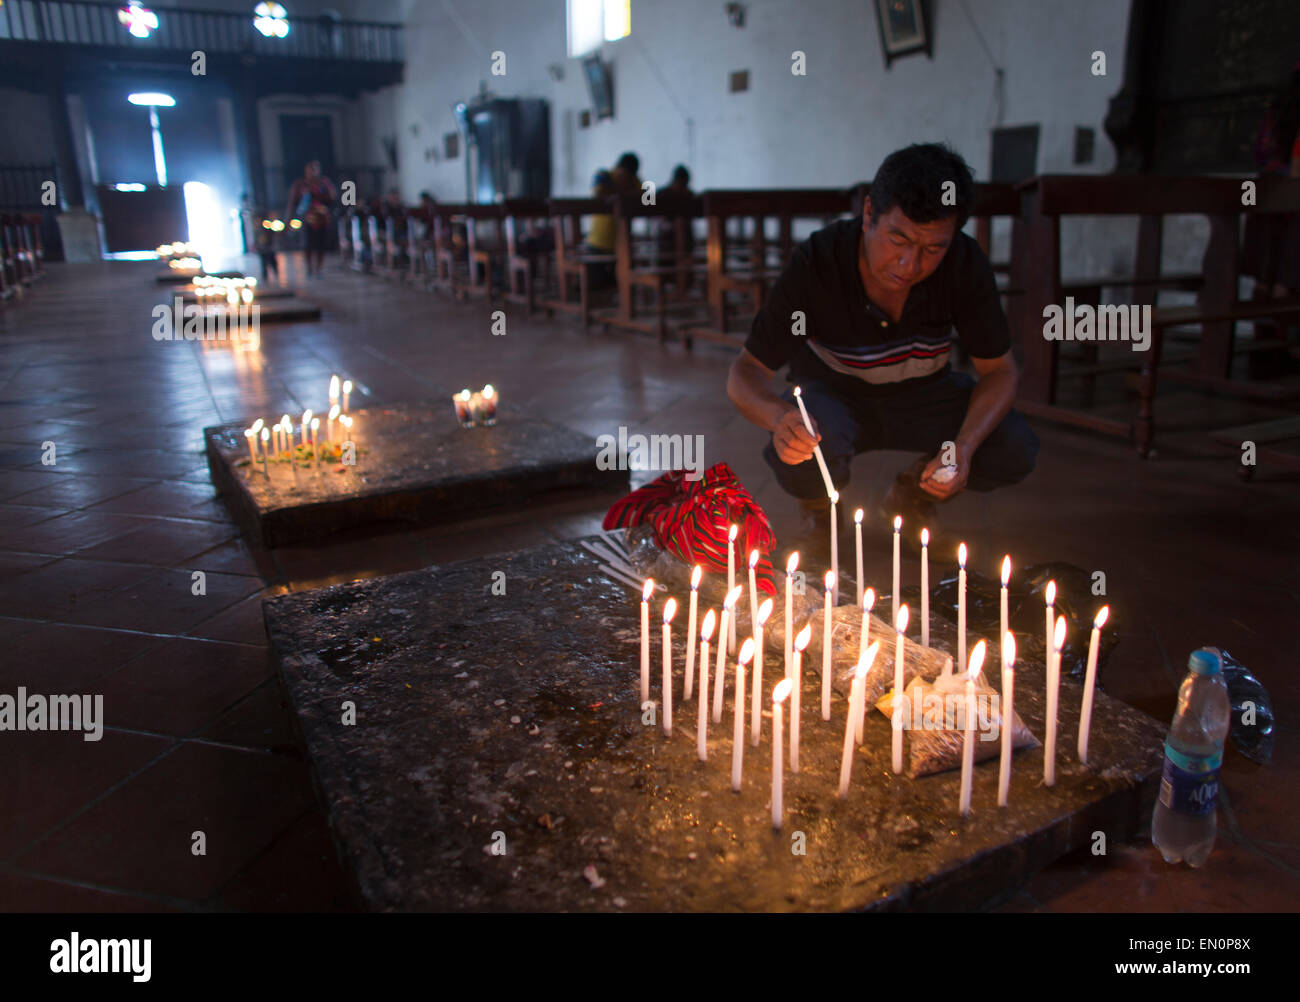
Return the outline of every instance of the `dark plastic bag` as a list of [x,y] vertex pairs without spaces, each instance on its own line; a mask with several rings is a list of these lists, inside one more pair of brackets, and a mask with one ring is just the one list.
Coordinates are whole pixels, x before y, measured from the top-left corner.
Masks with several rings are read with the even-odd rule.
[[[1268,692],[1246,667],[1232,657],[1226,650],[1212,647],[1207,648],[1219,654],[1231,705],[1230,736],[1234,745],[1243,756],[1259,764],[1270,764],[1274,737],[1274,716]],[[1252,719],[1254,723],[1244,723],[1245,719]]]

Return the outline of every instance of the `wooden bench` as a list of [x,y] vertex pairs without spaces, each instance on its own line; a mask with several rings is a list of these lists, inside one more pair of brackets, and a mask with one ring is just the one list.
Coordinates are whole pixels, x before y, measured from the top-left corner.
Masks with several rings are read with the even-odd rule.
[[537,302],[535,293],[538,265],[549,262],[549,252],[540,248],[530,239],[537,230],[538,220],[550,220],[549,206],[543,199],[506,199],[502,206],[504,217],[506,274],[507,286],[503,298],[511,302],[524,303],[530,316],[536,311]]
[[[554,256],[556,297],[543,300],[542,305],[551,316],[556,311],[579,314],[583,331],[587,331],[593,319],[592,277],[595,269],[615,265],[615,255],[590,253],[584,250],[582,219],[609,212],[606,200],[590,198],[552,198],[547,202],[554,238]],[[571,290],[576,291],[576,298],[569,297]]]
[[468,278],[468,265],[463,244],[456,239],[456,220],[467,206],[457,204],[439,203],[434,211],[432,240],[433,248],[433,271],[426,283],[428,287],[458,295],[458,291]]

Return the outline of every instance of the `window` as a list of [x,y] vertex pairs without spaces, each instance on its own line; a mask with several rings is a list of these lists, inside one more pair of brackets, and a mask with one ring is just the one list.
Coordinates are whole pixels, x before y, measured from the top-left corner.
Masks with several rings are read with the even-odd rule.
[[570,58],[577,58],[598,49],[603,42],[616,40],[630,35],[630,0],[566,0],[567,18],[568,53]]

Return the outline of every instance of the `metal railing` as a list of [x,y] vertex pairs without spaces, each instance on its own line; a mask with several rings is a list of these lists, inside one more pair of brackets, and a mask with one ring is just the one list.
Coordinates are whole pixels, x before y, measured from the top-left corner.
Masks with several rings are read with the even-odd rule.
[[203,51],[207,53],[250,53],[269,56],[376,62],[403,62],[402,29],[400,25],[338,20],[326,17],[289,17],[290,31],[285,38],[266,38],[254,28],[250,9],[246,12],[197,10],[145,5],[158,17],[159,25],[145,38],[136,38],[118,21],[119,4],[83,2],[79,0],[5,0],[0,6],[0,42],[5,40],[93,46],[142,51]]

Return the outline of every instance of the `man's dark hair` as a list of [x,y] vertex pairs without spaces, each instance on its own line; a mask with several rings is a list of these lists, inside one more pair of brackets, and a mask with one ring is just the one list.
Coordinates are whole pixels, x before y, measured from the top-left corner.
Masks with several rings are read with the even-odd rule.
[[680,164],[674,167],[671,178],[671,182],[675,183],[679,182],[685,185],[689,185],[691,176],[689,171],[684,165]]
[[622,168],[635,175],[639,172],[639,159],[636,154],[629,152],[625,152],[616,163],[616,167]]
[[[897,207],[913,223],[926,223],[956,217],[958,230],[966,223],[973,207],[975,191],[972,170],[960,155],[944,144],[915,144],[891,153],[883,162],[870,186],[871,220],[873,226],[882,215]],[[946,200],[955,204],[944,204],[945,182],[954,182],[953,196]]]

